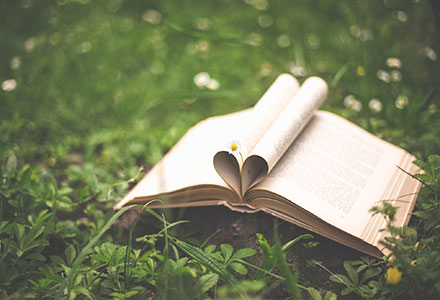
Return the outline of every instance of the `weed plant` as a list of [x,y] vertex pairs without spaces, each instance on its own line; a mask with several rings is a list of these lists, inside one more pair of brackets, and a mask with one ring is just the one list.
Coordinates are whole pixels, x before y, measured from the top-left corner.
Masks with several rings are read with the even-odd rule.
[[[338,295],[344,299],[434,299],[440,297],[440,194],[439,33],[438,2],[425,0],[319,1],[271,1],[267,0],[219,1],[61,0],[47,1],[27,0],[11,1],[1,0],[0,5],[0,299],[231,299],[236,298],[269,299],[281,294],[286,298],[336,299]],[[292,269],[290,258],[302,244],[323,251],[310,234],[292,236],[282,243],[274,226],[274,235],[266,236],[255,232],[257,243],[253,248],[239,247],[227,241],[215,243],[180,229],[186,221],[141,207],[128,224],[121,217],[128,209],[115,212],[111,209],[140,177],[166,153],[193,124],[207,117],[251,107],[278,74],[291,71],[301,81],[312,75],[322,76],[329,84],[330,94],[323,108],[337,113],[384,139],[413,153],[425,174],[415,175],[423,184],[410,225],[403,228],[387,227],[393,235],[383,242],[393,255],[379,259],[358,255],[357,259],[345,261],[339,270],[331,270],[321,261],[310,259],[310,270],[325,269],[330,275],[323,280],[337,283],[331,291],[320,283],[301,282],[301,274]],[[383,203],[371,210],[391,221],[396,208]]]

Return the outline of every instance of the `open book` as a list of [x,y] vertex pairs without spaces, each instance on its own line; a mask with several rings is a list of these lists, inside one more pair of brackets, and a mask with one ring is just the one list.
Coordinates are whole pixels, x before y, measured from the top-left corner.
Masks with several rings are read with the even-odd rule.
[[415,158],[403,150],[376,137],[350,122],[334,114],[316,109],[327,97],[327,84],[319,77],[311,77],[300,86],[295,78],[287,74],[281,74],[253,108],[231,114],[209,118],[192,127],[173,148],[163,158],[114,208],[118,209],[132,203],[144,204],[151,200],[161,199],[153,203],[151,207],[172,207],[225,205],[234,210],[244,212],[263,211],[373,256],[380,256],[382,250],[379,242],[384,238],[385,219],[379,215],[373,216],[369,210],[382,201],[388,201],[398,207],[394,225],[402,226],[408,223],[421,184],[402,170],[412,174],[419,170],[411,163]]

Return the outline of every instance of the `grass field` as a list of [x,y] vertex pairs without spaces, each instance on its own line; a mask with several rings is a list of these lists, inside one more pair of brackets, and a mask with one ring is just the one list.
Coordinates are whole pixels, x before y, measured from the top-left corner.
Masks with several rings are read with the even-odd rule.
[[[440,20],[434,1],[419,0],[349,1],[228,0],[220,1],[60,0],[46,1],[28,0],[12,1],[0,0],[0,299],[38,298],[43,299],[232,299],[250,298],[269,299],[322,299],[369,299],[432,299],[440,295],[440,115],[439,111],[440,53]],[[277,76],[284,72],[293,73],[301,82],[314,74],[328,81],[330,92],[323,108],[341,115],[380,137],[407,150],[416,156],[426,174],[418,178],[424,182],[410,227],[402,229],[390,228],[395,238],[387,242],[394,255],[393,259],[374,260],[316,236],[312,240],[307,232],[280,221],[274,228],[272,217],[238,216],[223,209],[148,211],[133,224],[127,226],[112,208],[138,179],[167,152],[192,125],[207,117],[235,111],[252,106]],[[240,228],[231,237],[229,221]],[[390,215],[390,208],[384,208],[381,213]]]

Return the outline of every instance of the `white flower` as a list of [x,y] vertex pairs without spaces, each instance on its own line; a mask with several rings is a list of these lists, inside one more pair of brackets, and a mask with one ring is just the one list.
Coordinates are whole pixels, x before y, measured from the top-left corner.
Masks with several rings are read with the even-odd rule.
[[229,154],[239,154],[241,149],[241,143],[237,140],[232,140],[228,143],[227,147],[227,151],[228,149]]
[[3,90],[8,92],[14,90],[16,88],[17,84],[16,80],[14,79],[9,79],[2,82],[1,86]]
[[207,88],[211,90],[216,90],[218,89],[220,85],[218,81],[215,79],[210,77],[210,75],[206,72],[201,72],[197,74],[196,74],[193,80],[197,87],[202,88],[206,87]]
[[290,72],[295,76],[298,77],[303,77],[307,75],[305,68],[303,66],[292,64],[290,68]]
[[386,60],[386,62],[387,66],[391,68],[400,68],[402,65],[401,61],[399,61],[401,60],[395,57],[391,57]]
[[344,99],[344,105],[348,108],[350,108],[352,106],[353,102],[355,99],[356,98],[352,95],[347,95]]
[[399,109],[403,109],[408,103],[408,97],[405,95],[399,95],[396,100],[395,103],[396,107]]
[[406,22],[408,19],[408,18],[407,14],[403,11],[398,11],[396,15],[398,20],[402,22]]
[[201,72],[197,74],[196,74],[193,80],[197,87],[203,87],[207,86],[211,79],[208,73],[206,72]]
[[389,73],[383,70],[378,70],[377,75],[378,79],[379,79],[387,83],[389,83],[391,81],[391,77]]
[[369,107],[372,111],[376,112],[380,112],[382,109],[382,104],[380,100],[376,99],[371,99],[369,103]]
[[32,51],[30,50],[34,49],[36,42],[35,38],[28,38],[25,42],[25,49],[28,51]]
[[437,54],[433,49],[429,47],[426,47],[424,48],[425,54],[430,60],[435,61],[437,60]]
[[210,80],[206,86],[208,89],[212,90],[216,90],[218,89],[220,85],[218,81],[214,79],[210,79]]
[[14,57],[11,61],[10,66],[12,70],[17,70],[20,66],[21,62],[19,57],[18,56]]
[[344,103],[345,107],[350,108],[358,112],[362,110],[362,103],[358,100],[352,95],[347,95],[344,99]]
[[355,99],[354,100],[352,105],[352,109],[359,112],[360,111],[362,110],[362,103],[359,101]]

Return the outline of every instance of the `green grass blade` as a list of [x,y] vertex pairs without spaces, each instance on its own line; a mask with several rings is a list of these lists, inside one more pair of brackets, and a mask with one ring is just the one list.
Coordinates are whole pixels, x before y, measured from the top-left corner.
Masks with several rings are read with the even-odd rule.
[[299,241],[303,239],[308,239],[313,238],[313,235],[309,234],[303,234],[286,243],[281,247],[281,251],[283,252],[285,251],[295,244]]
[[286,261],[285,255],[282,251],[281,245],[279,240],[277,228],[277,223],[275,223],[274,230],[274,236],[275,244],[273,250],[274,257],[276,258],[279,267],[283,275],[286,280],[287,289],[290,295],[292,300],[298,300],[302,299],[301,293],[298,284],[299,273],[297,272],[293,275]]

